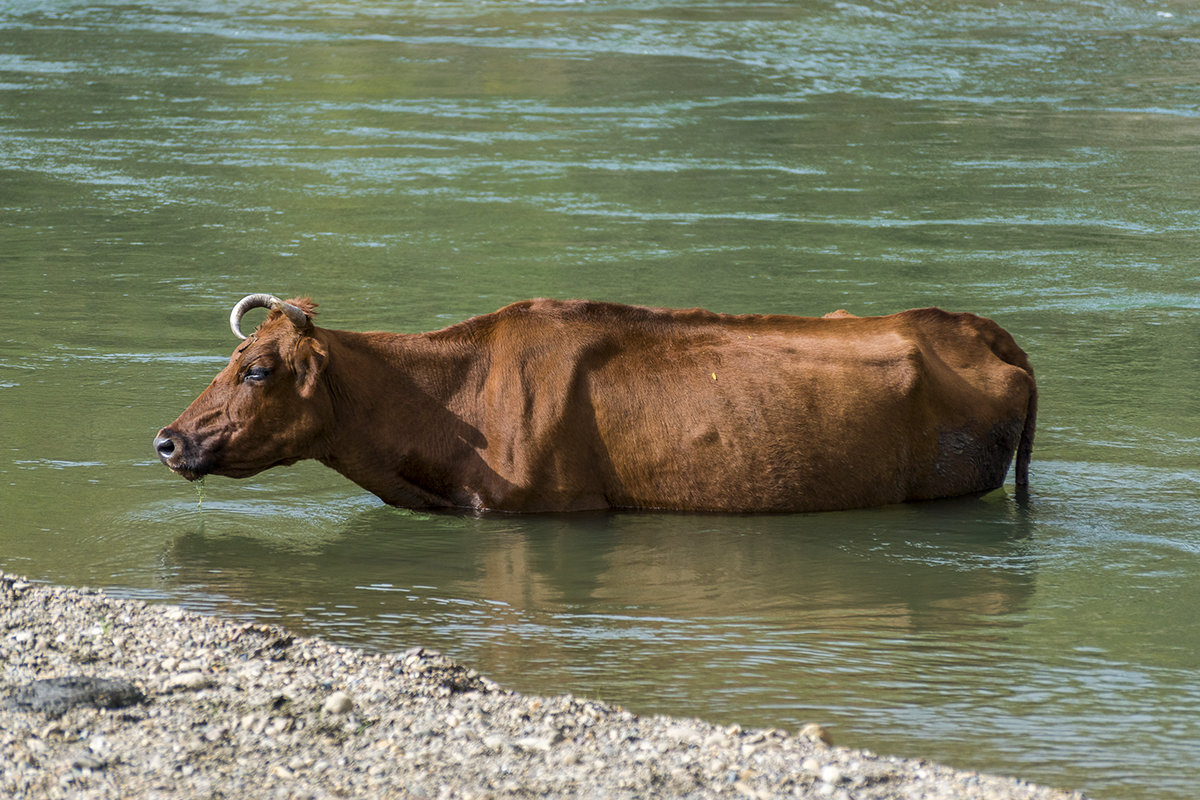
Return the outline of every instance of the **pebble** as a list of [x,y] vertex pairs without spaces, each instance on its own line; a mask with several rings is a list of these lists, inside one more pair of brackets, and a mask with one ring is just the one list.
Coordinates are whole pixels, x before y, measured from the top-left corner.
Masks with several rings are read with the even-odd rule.
[[211,679],[203,673],[199,671],[189,671],[177,674],[168,680],[166,686],[168,690],[190,690],[192,691],[206,688],[212,685]]
[[841,767],[831,764],[821,767],[819,774],[821,781],[828,784],[837,784],[842,782],[844,776]]
[[832,737],[828,730],[819,724],[813,723],[808,723],[801,728],[799,732],[799,736],[814,742],[819,742],[828,745],[832,745],[833,741]]
[[[49,586],[0,573],[0,645],[4,664],[0,683],[0,797],[147,800],[164,797],[382,797],[481,798],[527,796],[598,798],[821,798],[865,800],[1083,800],[1083,795],[915,760],[886,757],[832,745],[825,729],[807,725],[796,735],[681,718],[643,717],[614,705],[569,696],[533,697],[509,691],[439,653],[416,646],[394,654],[372,654],[290,634],[273,626],[242,623],[108,596],[100,592]],[[57,680],[70,687],[93,679],[108,687],[130,687],[127,695],[108,692],[105,706],[74,705],[43,711],[14,699],[38,681]],[[103,635],[85,635],[104,619]]]
[[323,705],[323,709],[327,714],[340,715],[349,713],[353,708],[354,704],[352,699],[346,692],[338,691],[332,694],[328,697]]
[[548,752],[551,747],[551,741],[548,737],[528,736],[515,740],[513,744],[515,748],[531,753],[544,752]]
[[103,768],[106,764],[104,760],[95,754],[84,751],[78,751],[68,762],[71,766],[76,768],[97,769]]

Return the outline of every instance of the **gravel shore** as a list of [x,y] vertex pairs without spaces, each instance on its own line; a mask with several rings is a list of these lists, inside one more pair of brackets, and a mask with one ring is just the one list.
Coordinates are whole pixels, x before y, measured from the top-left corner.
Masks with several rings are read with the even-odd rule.
[[417,648],[402,653],[372,654],[290,634],[283,629],[202,616],[174,607],[117,599],[93,590],[46,586],[0,572],[0,796],[11,798],[503,798],[507,797],[686,798],[768,798],[1062,800],[1084,796],[914,760],[887,757],[829,745],[814,725],[802,733],[717,726],[695,719],[638,716],[619,707],[569,696],[539,697],[517,694],[438,654]]

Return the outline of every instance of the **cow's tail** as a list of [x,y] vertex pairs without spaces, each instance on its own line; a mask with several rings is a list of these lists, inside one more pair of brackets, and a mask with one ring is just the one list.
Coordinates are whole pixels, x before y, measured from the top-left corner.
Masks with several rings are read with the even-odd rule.
[[1032,370],[1026,366],[1031,379],[1031,387],[1026,414],[1016,454],[1015,479],[1016,487],[1028,487],[1028,472],[1032,454],[1032,450],[1036,424],[1038,397],[1036,382],[1033,378]]
[[1028,378],[1028,396],[1025,416],[1016,452],[1015,483],[1020,490],[1024,491],[1028,485],[1028,475],[1034,439],[1038,406],[1038,392],[1034,371],[1024,350],[1019,346],[1008,332],[992,321],[985,320],[991,332],[991,347],[996,356],[1007,363],[1023,371]]

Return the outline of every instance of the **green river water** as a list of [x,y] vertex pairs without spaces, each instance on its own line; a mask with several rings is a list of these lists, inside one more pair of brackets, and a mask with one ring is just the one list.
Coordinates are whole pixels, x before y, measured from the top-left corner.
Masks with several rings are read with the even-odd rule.
[[[0,2],[0,569],[287,627],[370,649],[438,648],[510,687],[537,693],[575,692],[633,709],[793,730],[807,720],[828,724],[839,743],[1083,789],[1096,798],[1195,798],[1200,782],[1200,9],[1183,2],[607,2],[106,2]],[[325,327],[414,331],[436,328],[529,296],[574,297],[741,312],[878,314],[933,304],[997,319],[1031,353],[1043,399],[1027,506],[1006,490],[979,498],[821,515],[743,516],[631,513],[526,518],[414,513],[391,508],[312,462],[238,481],[210,477],[202,493],[158,464],[150,442],[207,384],[236,344],[225,323],[232,303],[249,292],[313,296]]]

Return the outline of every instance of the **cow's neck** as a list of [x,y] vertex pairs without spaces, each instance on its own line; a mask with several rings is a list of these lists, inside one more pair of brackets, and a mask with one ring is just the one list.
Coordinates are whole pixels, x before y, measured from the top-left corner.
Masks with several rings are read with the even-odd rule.
[[486,445],[474,419],[474,399],[486,367],[472,343],[431,337],[423,334],[357,333],[326,331],[330,351],[326,379],[332,402],[333,418],[326,453],[318,459],[390,504],[409,506],[448,506],[475,505],[464,489],[482,478],[472,473],[486,467],[477,452]]

